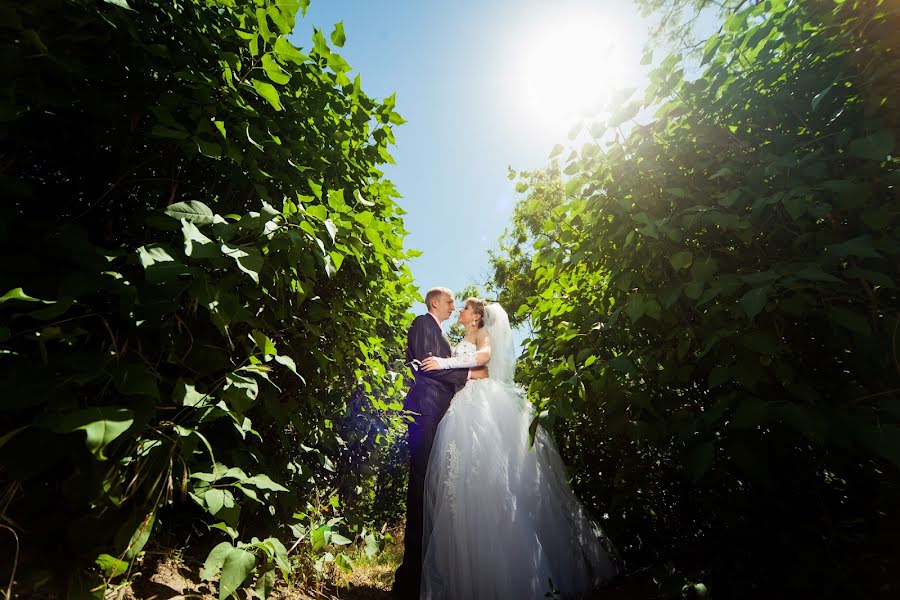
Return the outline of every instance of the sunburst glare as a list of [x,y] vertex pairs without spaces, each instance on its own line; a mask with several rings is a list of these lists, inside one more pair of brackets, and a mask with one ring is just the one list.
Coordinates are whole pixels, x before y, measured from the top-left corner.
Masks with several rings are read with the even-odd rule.
[[562,134],[578,120],[602,110],[610,101],[613,91],[636,83],[640,78],[640,48],[643,32],[629,20],[597,12],[584,12],[556,16],[533,25],[530,31],[524,30],[518,42],[520,50],[515,53],[515,84],[519,107],[529,121],[545,133]]

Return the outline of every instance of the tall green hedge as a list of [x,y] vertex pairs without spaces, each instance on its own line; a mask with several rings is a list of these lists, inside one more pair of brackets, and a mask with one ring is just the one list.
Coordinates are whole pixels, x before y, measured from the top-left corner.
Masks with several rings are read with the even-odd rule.
[[[706,41],[699,78],[687,80],[678,54],[666,58],[652,74],[646,94],[586,131],[594,139],[564,155],[558,146],[554,168],[521,176],[516,226],[493,261],[500,297],[533,326],[520,375],[548,426],[554,424],[582,495],[608,515],[608,525],[634,569],[655,564],[654,578],[665,596],[681,596],[682,586],[719,597],[874,597],[900,590],[895,567],[900,556],[900,346],[900,175],[898,153],[900,66],[900,14],[886,1],[766,0],[729,14],[721,32]],[[656,115],[624,128],[644,108]]]
[[[329,543],[345,543],[333,530],[341,519],[317,509],[316,494],[334,494],[342,482],[334,463],[391,424],[383,410],[396,402],[402,382],[388,364],[400,347],[406,310],[415,297],[402,243],[405,234],[394,188],[378,167],[391,160],[392,126],[402,123],[392,100],[371,99],[334,49],[345,41],[339,24],[328,41],[317,31],[309,48],[297,48],[287,40],[304,0],[184,0],[40,0],[0,5],[0,261],[0,379],[3,383],[0,425],[0,554],[18,557],[18,591],[56,589],[64,578],[71,594],[103,595],[97,581],[129,575],[143,546],[160,529],[181,542],[212,525],[204,543],[219,541],[203,573],[212,578],[222,570],[220,596],[252,582],[267,595],[277,570],[290,572],[283,542],[298,537]],[[12,564],[4,559],[0,578],[9,576]]]

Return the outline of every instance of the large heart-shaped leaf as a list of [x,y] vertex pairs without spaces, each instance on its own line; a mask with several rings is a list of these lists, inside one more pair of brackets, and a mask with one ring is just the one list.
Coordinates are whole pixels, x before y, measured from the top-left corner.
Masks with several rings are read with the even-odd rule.
[[253,571],[256,563],[256,558],[254,554],[241,548],[232,548],[226,556],[221,570],[221,574],[219,586],[219,599],[224,600],[233,594],[247,579]]
[[107,459],[104,453],[105,448],[113,441],[129,429],[134,421],[134,413],[131,409],[112,407],[94,407],[72,411],[63,415],[57,420],[55,430],[62,432],[84,431],[86,435],[86,444],[95,457],[102,461]]

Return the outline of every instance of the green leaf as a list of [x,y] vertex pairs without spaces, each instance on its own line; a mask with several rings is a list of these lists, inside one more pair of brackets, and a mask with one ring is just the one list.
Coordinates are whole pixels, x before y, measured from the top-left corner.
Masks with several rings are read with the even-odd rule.
[[47,301],[32,297],[24,293],[23,288],[16,288],[9,291],[0,298],[0,304],[12,300],[17,300],[31,302],[41,302],[47,304],[52,304],[56,301]]
[[252,485],[262,490],[267,490],[285,492],[289,491],[288,489],[281,485],[274,482],[265,474],[259,474],[240,482],[243,484],[248,485]]
[[165,214],[176,219],[182,219],[195,224],[210,224],[214,222],[214,213],[210,208],[201,202],[193,200],[186,202],[179,202],[169,205],[165,210]]
[[208,510],[212,515],[216,515],[224,506],[225,498],[224,491],[217,488],[209,488],[204,495],[204,499],[207,505]]
[[684,286],[683,291],[685,296],[691,299],[696,300],[702,295],[704,284],[702,281],[692,281]]
[[0,436],[0,448],[2,448],[5,444],[19,433],[30,426],[26,425],[21,427],[20,427],[8,432],[2,436]]
[[872,243],[871,237],[867,235],[863,235],[852,239],[840,244],[831,245],[826,247],[826,253],[839,257],[845,257],[854,256],[862,258],[880,258],[881,254],[875,249]]
[[286,367],[292,372],[296,375],[305,383],[306,381],[304,377],[298,372],[295,361],[290,357],[282,355],[275,355],[274,359],[277,363],[281,364]]
[[675,286],[675,287],[662,289],[657,294],[663,308],[669,309],[678,299],[682,291],[682,286]]
[[9,300],[20,300],[24,302],[42,302],[45,304],[55,304],[57,300],[42,300],[39,298],[33,298],[27,294],[25,292],[22,288],[15,288],[5,293],[0,299],[0,305]]
[[375,556],[381,551],[381,547],[375,536],[371,532],[364,537],[364,551],[367,557],[371,559]]
[[250,276],[254,283],[259,284],[259,274],[264,264],[263,257],[255,248],[247,247],[247,252],[237,247],[233,247],[223,243],[220,248],[223,254],[235,260],[239,269],[243,272]]
[[256,79],[252,79],[251,84],[258,94],[270,103],[275,110],[279,111],[283,110],[279,95],[275,87],[268,83]]
[[174,259],[167,248],[157,244],[145,245],[137,249],[140,263],[144,267],[146,280],[154,284],[165,284],[174,282],[183,276],[191,275],[191,269],[182,263]]
[[335,241],[337,230],[337,228],[334,223],[330,219],[326,219],[324,222],[327,231],[333,243]]
[[233,389],[238,390],[248,398],[251,402],[257,398],[259,391],[258,383],[254,377],[248,377],[235,373],[231,373],[226,376],[225,390]]
[[287,84],[290,80],[291,76],[283,70],[281,66],[277,64],[273,58],[271,53],[268,53],[262,56],[262,66],[269,79],[275,83],[281,85]]
[[219,586],[219,600],[224,600],[236,592],[253,571],[256,563],[256,559],[255,555],[241,548],[232,548],[226,556],[221,570],[221,574]]
[[284,37],[279,37],[275,42],[273,50],[276,55],[283,60],[290,61],[296,64],[301,64],[310,59],[308,56],[302,53],[295,47]]
[[[267,336],[263,333],[257,330],[253,330],[250,336],[257,348],[266,356],[275,356],[277,353],[277,349],[275,343]],[[264,360],[269,360],[269,357]]]
[[819,281],[840,284],[844,282],[839,278],[825,272],[815,266],[811,266],[796,272],[794,276],[810,281]]
[[214,547],[207,557],[201,572],[201,578],[205,581],[210,581],[218,575],[226,558],[234,547],[230,542],[222,542]]
[[30,318],[41,320],[54,320],[66,313],[76,302],[71,296],[65,296],[56,301],[42,301],[43,303],[51,305],[27,313]]
[[[233,528],[223,522],[219,522],[211,526],[211,528],[215,528],[223,531],[230,536],[232,540],[236,540],[238,536],[238,532]],[[233,508],[234,503],[232,498],[231,502],[232,506],[227,508]],[[227,541],[223,543],[232,546]],[[223,554],[222,560],[224,560],[224,556]],[[211,575],[215,577],[215,574]]]
[[346,37],[344,29],[343,22],[342,21],[335,23],[333,32],[330,34],[330,38],[333,44],[339,47],[343,47],[346,40]]
[[313,550],[318,550],[325,546],[326,542],[326,532],[331,530],[325,526],[321,526],[313,530],[311,538],[311,545]]
[[893,131],[888,129],[884,129],[868,136],[854,140],[849,144],[849,153],[860,158],[877,161],[884,161],[893,150],[895,141]]
[[711,281],[717,271],[718,266],[716,260],[708,256],[700,260],[696,260],[691,267],[691,272],[692,278],[696,281],[705,283]]
[[610,366],[620,372],[628,374],[633,374],[637,372],[637,370],[631,359],[625,356],[618,356],[608,361]]
[[195,386],[182,378],[178,378],[173,393],[173,399],[179,406],[196,407],[203,407],[212,404],[209,397],[205,394],[196,391]]
[[112,578],[117,577],[125,573],[128,569],[129,563],[114,557],[108,554],[102,554],[97,557],[95,562],[100,568],[106,578]]
[[762,311],[767,302],[768,288],[763,287],[753,288],[742,296],[738,303],[741,308],[747,315],[750,320]]
[[732,206],[740,197],[742,192],[743,191],[739,188],[732,190],[725,194],[718,200],[718,204],[726,208]]
[[257,502],[262,503],[257,494],[255,490],[242,486],[244,485],[237,484],[236,487],[241,490],[242,493],[249,498]]
[[107,460],[104,451],[107,446],[131,427],[134,421],[134,412],[129,409],[105,406],[89,408],[71,411],[57,418],[54,430],[65,433],[79,431],[84,431],[86,435],[86,445],[98,460]]
[[811,107],[813,112],[817,111],[818,107],[821,102],[832,88],[834,84],[830,84],[814,96],[811,102]]
[[194,223],[182,218],[182,233],[184,240],[184,247],[185,255],[197,258],[210,258],[216,256],[222,256],[219,247],[209,238],[202,233]]
[[658,301],[653,298],[649,298],[645,303],[645,314],[651,318],[657,320],[661,318],[662,309]]
[[137,557],[149,540],[155,521],[155,512],[151,512],[140,521],[136,529],[131,536],[125,550],[124,555],[126,559],[130,561]]
[[113,5],[130,10],[134,10],[128,5],[127,0],[103,0],[106,2]]
[[625,311],[632,323],[637,322],[645,313],[646,308],[643,296],[639,294],[631,294],[629,297],[625,307]]
[[333,533],[330,542],[336,545],[346,545],[351,543],[352,541],[344,536],[337,533]]
[[346,555],[340,552],[335,558],[334,562],[340,569],[346,573],[350,573],[353,569],[353,564],[351,559]]
[[684,250],[686,251],[679,251],[670,258],[670,262],[677,271],[691,266],[693,260],[693,256],[691,252]]
[[322,184],[316,182],[311,179],[307,178],[307,183],[310,189],[316,198],[322,200],[322,194],[323,188]]
[[266,600],[271,594],[274,588],[275,582],[275,567],[269,569],[259,576],[256,586],[256,593],[262,600]]

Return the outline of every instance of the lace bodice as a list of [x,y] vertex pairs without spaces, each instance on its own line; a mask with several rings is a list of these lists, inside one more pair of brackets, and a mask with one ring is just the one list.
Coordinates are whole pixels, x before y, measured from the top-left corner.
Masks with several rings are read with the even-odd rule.
[[473,342],[463,339],[455,346],[452,349],[451,355],[454,357],[474,357],[477,350],[476,346]]

